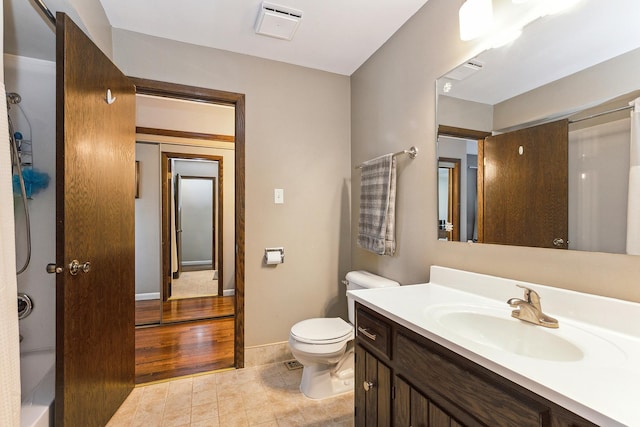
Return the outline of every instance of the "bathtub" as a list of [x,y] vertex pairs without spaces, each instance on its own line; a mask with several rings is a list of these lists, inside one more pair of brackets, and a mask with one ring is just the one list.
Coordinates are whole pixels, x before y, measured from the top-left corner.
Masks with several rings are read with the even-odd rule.
[[53,405],[55,393],[55,351],[52,349],[23,352],[20,356],[21,392],[21,427],[48,427],[53,426]]

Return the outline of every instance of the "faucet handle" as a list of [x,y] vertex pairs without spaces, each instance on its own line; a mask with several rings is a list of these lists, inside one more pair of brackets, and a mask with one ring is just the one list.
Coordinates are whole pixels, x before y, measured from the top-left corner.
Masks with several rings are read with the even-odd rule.
[[522,285],[518,284],[516,286],[523,289],[524,291],[524,297],[525,301],[537,307],[538,308],[540,308],[540,298],[538,293],[532,289]]
[[529,303],[531,303],[531,292],[536,292],[531,289],[525,286],[518,284],[516,284],[516,286],[524,290],[524,300]]

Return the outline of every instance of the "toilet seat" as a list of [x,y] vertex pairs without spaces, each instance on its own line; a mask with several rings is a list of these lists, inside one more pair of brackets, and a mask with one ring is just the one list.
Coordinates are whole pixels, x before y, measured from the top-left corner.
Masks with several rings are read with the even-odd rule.
[[353,329],[352,325],[338,317],[336,318],[315,318],[304,320],[295,324],[291,329],[291,337],[300,342],[311,344],[329,344],[341,342],[353,335]]

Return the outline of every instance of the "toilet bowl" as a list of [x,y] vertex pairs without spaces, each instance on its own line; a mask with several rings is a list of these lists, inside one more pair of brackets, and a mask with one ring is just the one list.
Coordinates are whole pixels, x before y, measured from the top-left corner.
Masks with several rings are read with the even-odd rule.
[[[354,301],[348,297],[349,319],[351,324],[340,318],[314,318],[301,321],[292,326],[289,339],[289,346],[293,355],[303,366],[303,371],[300,389],[308,398],[321,399],[344,393],[353,390],[354,374],[353,347],[354,330],[353,326],[354,316]],[[395,286],[400,286],[397,282],[373,274],[365,271],[354,271],[347,274],[344,282],[347,286],[347,290]]]

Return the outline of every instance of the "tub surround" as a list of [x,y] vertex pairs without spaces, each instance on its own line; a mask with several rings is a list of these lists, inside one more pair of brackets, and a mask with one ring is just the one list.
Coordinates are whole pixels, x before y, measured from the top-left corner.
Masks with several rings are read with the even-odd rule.
[[34,350],[21,353],[20,367],[21,371],[21,427],[47,427],[53,424],[53,405],[55,394],[55,349],[44,349],[42,350]]
[[[350,295],[358,302],[414,332],[439,344],[539,395],[599,425],[640,425],[640,416],[635,407],[634,400],[640,380],[640,321],[640,304],[508,279],[434,266],[431,270],[431,283],[392,288],[349,291]],[[540,295],[543,312],[559,320],[559,329],[550,329],[528,324],[511,317],[512,308],[505,302],[512,297],[522,298],[523,292],[516,284],[532,288]],[[507,345],[495,344],[495,335],[508,334],[504,331],[521,325],[534,335],[526,336],[548,338],[549,350],[546,354],[543,345],[533,346],[532,354],[508,347],[515,339],[503,341]],[[478,331],[483,326],[475,319],[496,321],[500,325],[487,331]],[[458,323],[446,323],[452,319]]]

